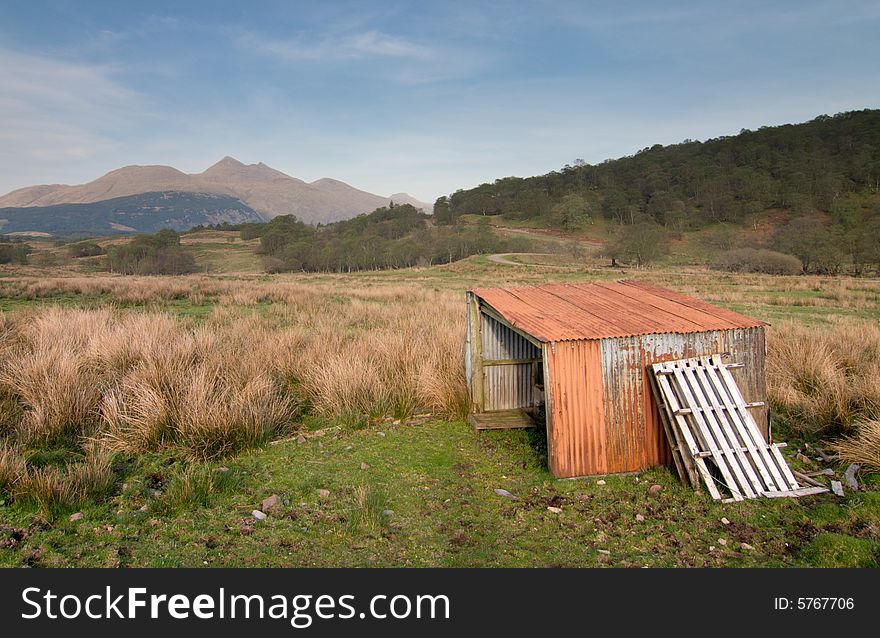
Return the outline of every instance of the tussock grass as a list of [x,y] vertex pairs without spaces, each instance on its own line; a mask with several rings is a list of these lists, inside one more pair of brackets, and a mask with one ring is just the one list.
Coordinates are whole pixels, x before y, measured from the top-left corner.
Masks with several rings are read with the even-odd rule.
[[856,463],[869,470],[880,472],[880,420],[874,419],[857,422],[855,428],[856,434],[840,438],[831,447],[839,456],[841,460],[847,463]]
[[790,425],[800,433],[828,436],[852,433],[856,421],[880,414],[880,329],[874,323],[851,321],[838,321],[828,326],[813,328],[791,323],[773,327],[769,332],[767,370],[768,392],[773,405],[788,417]]
[[109,496],[115,488],[116,478],[112,470],[111,455],[98,447],[90,447],[83,462],[65,464],[63,468],[50,465],[43,467],[28,466],[23,456],[7,447],[0,450],[0,471],[5,474],[7,469],[15,474],[14,480],[8,484],[6,491],[10,492],[15,500],[19,502],[31,503],[44,514],[55,516],[89,502],[99,501]]

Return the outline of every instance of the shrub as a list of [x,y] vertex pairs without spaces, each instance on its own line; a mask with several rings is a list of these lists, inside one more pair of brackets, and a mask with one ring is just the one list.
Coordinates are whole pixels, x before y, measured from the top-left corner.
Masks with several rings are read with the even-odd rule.
[[30,248],[27,244],[19,243],[10,243],[2,242],[0,245],[0,264],[26,264]]
[[761,273],[779,275],[793,275],[802,273],[802,265],[798,258],[787,254],[765,249],[740,248],[726,251],[718,255],[711,265],[712,269],[749,273]]
[[106,254],[105,248],[93,242],[79,242],[74,244],[70,244],[67,248],[69,256],[76,258],[100,256]]
[[176,275],[190,273],[196,270],[195,257],[180,246],[180,235],[172,230],[164,229],[153,235],[140,235],[127,244],[113,247],[108,252],[110,270],[123,274],[139,274],[144,275],[153,274]]

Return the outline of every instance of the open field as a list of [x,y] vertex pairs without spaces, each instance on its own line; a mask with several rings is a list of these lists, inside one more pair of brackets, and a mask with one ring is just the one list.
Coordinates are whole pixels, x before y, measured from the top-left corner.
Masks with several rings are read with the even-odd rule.
[[[442,267],[350,274],[265,275],[244,271],[174,277],[127,277],[87,273],[75,265],[0,269],[0,425],[6,442],[0,450],[0,565],[171,566],[175,565],[630,566],[876,566],[880,557],[880,480],[866,468],[859,474],[869,491],[721,505],[681,485],[671,469],[658,468],[636,475],[564,481],[549,476],[540,432],[473,432],[463,421],[466,403],[463,374],[464,290],[471,286],[629,278],[651,281],[772,322],[768,371],[776,438],[790,441],[784,453],[794,467],[808,472],[831,468],[840,480],[847,462],[822,463],[811,448],[841,434],[855,435],[879,413],[880,280],[721,274],[698,268],[621,270],[562,256],[516,256],[500,264],[484,255]],[[235,242],[205,236],[202,259],[224,262]],[[254,520],[250,513],[272,494],[280,497],[265,521]],[[517,501],[495,495],[496,487],[512,492]],[[655,497],[647,492],[653,483],[664,487]]]

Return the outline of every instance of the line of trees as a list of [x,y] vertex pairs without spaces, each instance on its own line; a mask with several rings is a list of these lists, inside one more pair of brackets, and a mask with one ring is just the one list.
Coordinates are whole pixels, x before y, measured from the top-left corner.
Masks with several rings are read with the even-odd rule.
[[130,243],[110,247],[107,253],[108,264],[112,273],[148,275],[153,274],[174,275],[190,273],[196,270],[195,257],[180,245],[180,235],[174,230],[164,229],[154,234],[136,236]]
[[407,204],[379,208],[371,213],[324,226],[314,227],[305,224],[292,215],[279,216],[264,224],[244,224],[240,231],[242,239],[260,238],[260,251],[264,256],[266,269],[271,272],[296,271],[345,272],[449,263],[475,254],[529,250],[528,240],[499,238],[487,224],[436,226],[430,216]]

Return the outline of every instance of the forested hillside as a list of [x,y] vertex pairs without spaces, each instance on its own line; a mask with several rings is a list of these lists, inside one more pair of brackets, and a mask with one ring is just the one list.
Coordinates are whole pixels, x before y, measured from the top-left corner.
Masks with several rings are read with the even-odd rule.
[[880,261],[880,110],[866,110],[820,117],[803,124],[768,127],[701,142],[687,140],[677,145],[648,147],[634,155],[591,166],[580,161],[542,176],[526,178],[507,177],[438,199],[434,208],[437,225],[449,225],[465,214],[497,215],[530,224],[576,230],[600,216],[621,226],[618,235],[627,235],[627,227],[661,241],[664,232],[674,236],[721,223],[737,225],[770,208],[782,212],[780,227],[759,246],[798,256],[805,271],[835,272],[845,267],[859,271]]

